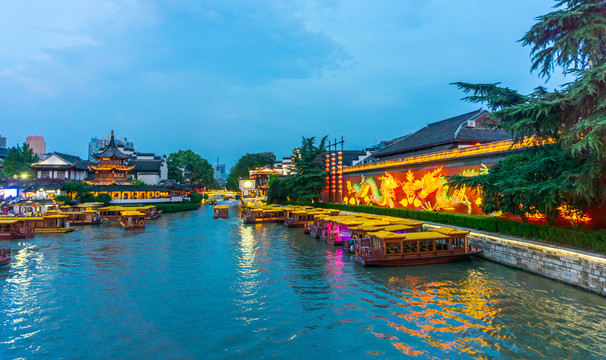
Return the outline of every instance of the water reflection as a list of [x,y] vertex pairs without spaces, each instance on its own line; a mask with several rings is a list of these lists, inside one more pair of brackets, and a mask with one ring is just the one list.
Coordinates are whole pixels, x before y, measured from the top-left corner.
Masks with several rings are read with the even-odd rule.
[[157,222],[150,222],[144,232],[127,232],[110,224],[99,227],[84,227],[64,236],[43,236],[13,244],[14,264],[0,272],[0,358],[47,359],[63,353],[75,358],[86,358],[95,353],[107,358],[260,358],[316,358],[319,353],[331,358],[394,358],[415,356],[421,358],[515,358],[598,358],[606,352],[606,299],[523,272],[482,261],[443,265],[399,268],[363,268],[353,263],[350,254],[303,234],[301,230],[274,224],[244,227],[235,215],[227,220],[213,220],[210,207],[195,213],[166,214]]

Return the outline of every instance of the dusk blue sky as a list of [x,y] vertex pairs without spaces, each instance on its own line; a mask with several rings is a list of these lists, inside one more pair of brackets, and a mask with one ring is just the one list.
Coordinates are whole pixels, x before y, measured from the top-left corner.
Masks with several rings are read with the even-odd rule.
[[9,147],[24,141],[29,134],[45,136],[48,152],[57,151],[85,157],[90,137],[107,135],[111,129],[134,142],[137,151],[167,154],[182,149],[191,149],[214,163],[218,157],[230,167],[245,152],[273,151],[279,158],[290,154],[303,136],[344,136],[347,149],[358,149],[414,131],[429,123],[480,108],[460,100],[464,95],[449,82],[500,82],[525,93],[540,85],[555,87],[567,80],[557,74],[547,84],[530,71],[529,49],[517,42],[534,23],[534,18],[550,11],[554,0],[402,0],[204,1],[182,0],[160,1],[119,0],[0,0],[0,135],[7,137]]

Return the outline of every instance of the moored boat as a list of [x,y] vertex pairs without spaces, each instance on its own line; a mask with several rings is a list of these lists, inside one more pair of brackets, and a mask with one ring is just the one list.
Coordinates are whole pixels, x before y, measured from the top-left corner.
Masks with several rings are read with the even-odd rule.
[[152,220],[160,218],[161,216],[162,210],[158,211],[154,205],[148,205],[144,206],[140,206],[134,208],[140,212],[144,213],[146,221],[147,220]]
[[215,219],[220,218],[228,218],[229,216],[229,207],[226,205],[216,205],[214,208],[214,215],[213,215]]
[[106,221],[111,221],[120,220],[122,212],[127,211],[136,211],[136,207],[113,206],[108,206],[100,208],[99,209],[99,214],[105,222]]
[[134,210],[121,211],[120,224],[128,230],[137,229],[141,229],[145,228],[145,214],[141,212]]
[[349,241],[351,234],[350,228],[361,225],[364,221],[363,219],[349,216],[343,217],[338,217],[328,222],[327,226],[327,230],[324,234],[323,239],[329,244],[335,246],[342,246],[345,242],[349,243]]
[[0,218],[0,239],[12,239],[29,238],[34,236],[35,232],[34,228],[24,220],[19,218],[5,217],[7,218]]
[[284,221],[284,210],[280,207],[267,207],[265,208],[257,208],[249,210],[247,214],[244,219],[244,224],[269,223],[280,223]]
[[33,228],[35,233],[67,233],[75,230],[70,224],[68,221],[69,216],[68,215],[56,210],[48,210],[45,215],[41,216],[21,217],[16,218],[23,220],[29,227]]
[[4,267],[10,264],[11,258],[11,248],[9,247],[4,247],[0,248],[0,267]]
[[472,255],[481,253],[480,249],[468,247],[466,235],[470,232],[453,229],[451,236],[443,233],[448,228],[442,228],[441,232],[434,231],[426,232],[395,233],[383,230],[368,234],[369,238],[356,240],[354,248],[354,260],[364,266],[397,266],[431,264],[467,260]]

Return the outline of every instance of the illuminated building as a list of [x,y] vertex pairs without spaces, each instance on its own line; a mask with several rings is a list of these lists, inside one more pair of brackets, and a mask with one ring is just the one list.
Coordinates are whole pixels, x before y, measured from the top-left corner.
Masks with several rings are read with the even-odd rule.
[[129,166],[125,165],[125,161],[129,159],[130,155],[123,152],[116,146],[114,139],[114,133],[112,129],[110,141],[106,148],[97,154],[93,154],[94,158],[99,160],[99,164],[95,166],[89,166],[89,169],[95,173],[95,178],[88,182],[92,185],[129,185],[128,172],[134,169],[134,166]]
[[283,176],[282,171],[274,168],[270,166],[266,166],[261,168],[250,172],[250,176],[251,180],[255,182],[255,188],[258,192],[258,195],[262,196],[266,196],[269,185],[269,180],[271,175]]
[[84,161],[77,156],[54,152],[51,155],[44,159],[31,165],[31,169],[36,173],[35,178],[42,180],[61,180],[80,181],[87,180],[89,176],[88,161]]

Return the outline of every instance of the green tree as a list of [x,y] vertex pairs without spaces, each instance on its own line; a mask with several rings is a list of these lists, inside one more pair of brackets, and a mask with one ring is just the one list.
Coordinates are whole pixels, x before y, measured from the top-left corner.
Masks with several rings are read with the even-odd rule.
[[85,183],[73,181],[65,181],[63,184],[63,190],[75,200],[80,200],[89,194],[88,187]]
[[185,183],[186,179],[183,175],[183,169],[190,173],[188,180],[191,183],[202,183],[211,188],[217,188],[218,184],[214,178],[214,169],[210,163],[199,155],[190,150],[179,150],[178,152],[170,154],[167,160],[168,170],[168,178],[176,181],[179,183]]
[[[606,167],[606,79],[606,3],[602,0],[561,0],[556,3],[557,10],[538,18],[538,22],[521,39],[522,45],[531,47],[532,70],[538,70],[540,76],[548,78],[554,71],[561,69],[575,80],[551,92],[541,86],[529,95],[523,95],[498,83],[486,84],[453,83],[467,94],[466,101],[484,103],[493,111],[492,116],[500,120],[499,126],[513,134],[516,144],[532,139],[538,144],[552,143],[533,150],[535,155],[529,155],[523,160],[527,167],[536,169],[549,158],[554,157],[565,161],[551,163],[556,169],[546,169],[539,173],[551,175],[542,181],[532,182],[531,188],[543,194],[548,193],[553,184],[565,184],[565,196],[559,191],[550,193],[560,195],[547,197],[538,206],[548,210],[561,205],[573,212],[579,212],[591,205],[601,204],[606,196],[606,189],[602,184]],[[491,186],[508,186],[512,184],[490,176],[480,181],[486,186],[491,178]],[[459,186],[476,184],[481,180],[453,178],[453,184]],[[493,188],[501,194],[512,193],[506,188]],[[542,201],[519,195],[521,201]],[[510,180],[514,181],[519,172],[511,172]],[[522,203],[522,207],[531,207],[532,203]],[[517,191],[524,192],[526,188],[516,187]]]
[[98,202],[103,203],[103,206],[107,206],[111,201],[112,200],[110,195],[106,193],[101,193],[96,196],[95,201]]
[[132,180],[131,185],[143,186],[147,186],[148,184],[141,180],[137,179],[133,181]]
[[3,176],[8,177],[24,177],[31,178],[35,176],[35,172],[31,169],[31,165],[39,160],[38,156],[34,154],[32,150],[25,142],[22,147],[16,146],[9,148],[3,163]]
[[248,153],[240,158],[230,170],[230,172],[226,180],[228,189],[235,191],[239,191],[239,182],[240,180],[249,178],[249,171],[255,169],[265,166],[274,164],[276,160],[276,156],[271,152],[264,152],[262,153]]
[[302,136],[302,143],[297,152],[296,167],[291,175],[283,179],[274,178],[270,179],[268,194],[268,201],[277,201],[296,200],[304,202],[313,202],[321,199],[321,192],[325,185],[325,174],[321,157],[326,151],[325,145],[327,137],[325,136],[316,147],[316,137],[306,138]]

